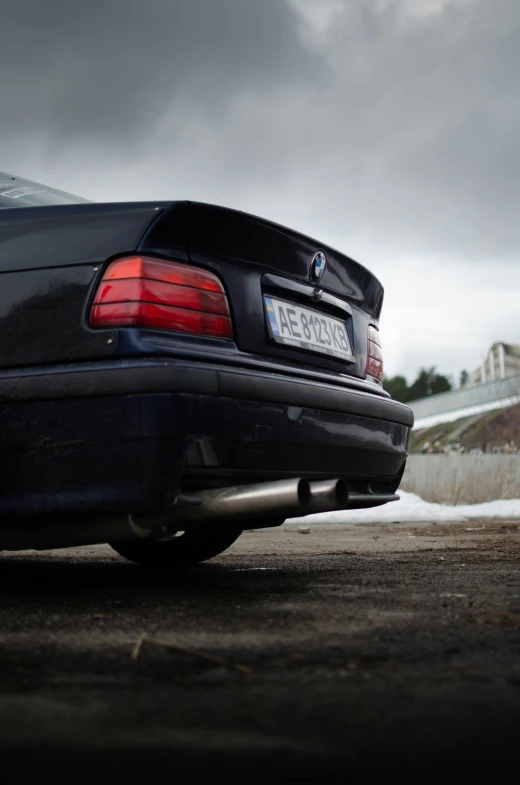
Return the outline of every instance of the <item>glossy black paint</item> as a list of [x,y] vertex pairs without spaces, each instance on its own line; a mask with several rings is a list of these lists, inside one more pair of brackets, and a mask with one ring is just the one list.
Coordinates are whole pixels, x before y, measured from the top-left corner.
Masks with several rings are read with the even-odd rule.
[[99,205],[89,204],[0,210],[0,367],[12,367],[59,361],[88,360],[112,355],[117,352],[116,334],[112,331],[91,331],[86,324],[86,308],[94,285],[107,259],[116,254],[134,250],[150,223],[156,219],[166,204],[135,204],[126,205]]
[[87,204],[0,210],[0,273],[41,268],[105,262],[110,256],[134,250],[148,227],[170,203],[152,203],[106,204]]
[[0,405],[0,416],[3,426],[0,432],[0,517],[7,526],[11,517],[37,517],[52,513],[151,509],[172,503],[180,477],[185,446],[185,426],[191,402],[180,395],[141,396],[137,395],[38,401]]
[[3,372],[0,393],[0,402],[16,403],[42,400],[113,396],[117,395],[170,392],[192,393],[216,397],[253,400],[258,404],[284,404],[363,416],[410,426],[414,422],[410,408],[387,397],[370,395],[361,390],[329,385],[310,379],[301,379],[280,374],[276,376],[242,368],[234,368],[208,361],[196,362],[168,359],[144,359],[71,364],[28,369],[24,372],[14,370]]
[[[181,225],[186,228],[188,239],[187,252],[188,260],[214,270],[223,280],[228,293],[236,331],[236,342],[239,350],[246,354],[262,355],[310,368],[316,367],[361,378],[365,376],[368,323],[377,324],[383,302],[383,290],[379,281],[361,265],[331,248],[282,226],[234,210],[198,203],[189,203],[166,210],[152,226],[140,244],[140,251],[174,259],[178,242],[172,244],[172,237],[178,238]],[[272,293],[311,306],[317,305],[313,295],[316,285],[310,282],[310,264],[318,248],[326,252],[327,269],[319,285],[320,289],[344,301],[352,315],[346,322],[356,356],[354,364],[275,345],[270,341],[265,324],[263,294]],[[338,315],[336,308],[324,297],[319,308],[333,316]],[[300,283],[300,292],[295,296],[294,285]]]
[[318,241],[279,225],[248,214],[210,205],[192,203],[193,213],[189,257],[194,261],[224,261],[250,265],[264,271],[283,275],[306,282],[310,282],[310,265],[317,249],[325,251],[327,258],[326,272],[320,282],[320,288],[334,292],[366,311],[375,319],[379,318],[383,295],[382,286],[375,276],[355,261]]
[[[398,485],[405,463],[412,416],[409,408],[392,401],[375,380],[365,379],[367,325],[377,323],[384,293],[380,284],[363,266],[325,246],[282,227],[242,213],[189,202],[139,204],[91,204],[0,210],[0,518],[89,510],[152,511],[171,504],[179,490],[240,482],[269,480],[283,476],[344,477],[354,492],[392,493]],[[87,323],[90,304],[103,271],[113,258],[136,251],[204,266],[220,275],[228,294],[237,342],[140,329],[92,330]],[[271,344],[265,325],[262,297],[266,292],[322,310],[344,320],[357,356],[351,363]],[[309,275],[310,262],[318,249],[326,252],[328,263],[318,307]]]
[[40,364],[46,362],[58,362],[93,359],[113,355],[117,350],[114,331],[93,332],[85,328],[85,309],[93,283],[98,275],[95,265],[40,269],[29,271],[3,273],[0,277],[0,367],[4,368]]

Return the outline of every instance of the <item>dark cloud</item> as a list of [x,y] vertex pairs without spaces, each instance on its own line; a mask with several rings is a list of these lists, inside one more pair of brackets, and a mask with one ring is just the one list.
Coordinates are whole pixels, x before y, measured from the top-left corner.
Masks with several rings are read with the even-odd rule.
[[[520,93],[520,4],[513,0],[224,0],[0,0],[1,37],[0,54],[0,138],[14,161],[2,160],[2,168],[45,179],[45,165],[53,167],[51,183],[71,190],[84,188],[84,156],[115,174],[114,198],[120,198],[134,177],[136,197],[170,196],[173,177],[186,196],[255,209],[318,233],[377,236],[407,252],[440,252],[473,260],[515,255],[520,241],[520,224],[515,217],[520,199]],[[60,184],[54,175],[62,160],[73,161],[74,176]],[[107,191],[98,175],[90,199]]]
[[[69,0],[0,0],[1,39],[0,44],[1,137],[34,128],[60,142],[86,136],[103,144],[113,139],[123,144],[127,138],[143,135],[173,110],[185,111],[190,104],[202,106],[209,120],[225,112],[229,98],[243,90],[253,94],[271,86],[316,79],[321,67],[319,56],[310,54],[299,39],[294,11],[282,0]],[[182,126],[182,115],[176,121]]]
[[334,75],[325,92],[308,91],[309,105],[291,106],[291,134],[284,134],[283,115],[278,117],[280,129],[274,142],[268,134],[258,141],[261,160],[275,158],[285,182],[292,177],[298,184],[294,194],[302,193],[302,163],[308,173],[307,186],[320,182],[320,205],[311,207],[317,223],[338,234],[342,224],[346,235],[362,233],[366,239],[379,237],[379,247],[400,247],[405,254],[442,254],[471,264],[506,259],[516,262],[520,238],[520,222],[514,218],[520,206],[520,46],[520,4],[515,0],[406,0],[344,2],[321,46]]
[[[520,185],[520,2],[514,0],[80,0],[0,0],[0,168],[95,200],[188,198],[228,205],[260,214],[332,243],[375,270],[387,288],[384,317],[393,332],[390,372],[415,372],[420,359],[455,373],[463,364],[475,368],[482,349],[497,339],[518,343],[517,312]],[[461,344],[451,337],[459,329],[470,357],[461,361]]]

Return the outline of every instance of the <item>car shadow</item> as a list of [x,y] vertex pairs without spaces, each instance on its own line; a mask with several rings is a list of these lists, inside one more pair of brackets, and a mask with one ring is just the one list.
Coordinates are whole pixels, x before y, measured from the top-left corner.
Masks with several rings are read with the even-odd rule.
[[75,598],[114,597],[130,598],[137,592],[141,599],[145,594],[171,597],[173,593],[186,598],[191,596],[200,598],[202,592],[223,593],[236,592],[246,599],[250,595],[257,597],[259,592],[287,593],[297,591],[308,583],[309,577],[301,565],[284,562],[283,566],[269,563],[270,556],[241,557],[239,561],[225,556],[192,567],[168,569],[142,567],[125,561],[104,556],[87,558],[77,551],[68,550],[66,555],[31,552],[0,554],[0,584],[4,597],[31,598],[41,604]]
[[294,603],[295,595],[306,596],[312,579],[302,566],[263,566],[270,556],[225,556],[192,568],[173,571],[143,568],[109,556],[91,557],[69,550],[66,555],[30,552],[0,555],[0,691],[17,685],[26,690],[53,684],[66,685],[84,683],[126,683],[126,679],[149,679],[154,682],[199,678],[215,671],[235,680],[249,677],[250,661],[261,655],[242,651],[242,644],[232,643],[230,652],[222,653],[212,637],[224,634],[224,641],[266,624],[269,631],[286,628],[289,604],[293,618],[312,616],[306,602]]

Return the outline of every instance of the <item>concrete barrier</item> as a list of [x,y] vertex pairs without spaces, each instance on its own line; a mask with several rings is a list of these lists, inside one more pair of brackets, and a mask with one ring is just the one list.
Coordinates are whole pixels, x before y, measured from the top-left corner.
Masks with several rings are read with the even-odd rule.
[[520,498],[520,454],[506,455],[443,455],[409,455],[403,480],[400,487],[403,490],[415,493],[427,501],[451,504],[464,503],[479,503],[496,499]]

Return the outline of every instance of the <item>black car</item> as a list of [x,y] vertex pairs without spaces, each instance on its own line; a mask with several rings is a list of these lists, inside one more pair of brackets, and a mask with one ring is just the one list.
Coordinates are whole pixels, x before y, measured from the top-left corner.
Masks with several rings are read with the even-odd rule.
[[48,548],[108,542],[122,555],[140,564],[171,566],[200,562],[225,550],[246,529],[280,525],[285,519],[328,510],[377,506],[393,500],[404,470],[413,415],[408,407],[391,400],[382,387],[382,357],[378,326],[383,299],[383,286],[367,269],[341,253],[296,232],[254,216],[213,205],[185,201],[95,203],[0,172],[0,457],[0,549]]

